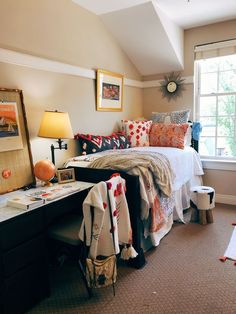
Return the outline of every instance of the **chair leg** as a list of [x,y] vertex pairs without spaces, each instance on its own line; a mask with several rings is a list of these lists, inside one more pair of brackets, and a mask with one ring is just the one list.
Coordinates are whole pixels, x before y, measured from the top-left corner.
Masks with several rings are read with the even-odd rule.
[[114,283],[112,284],[113,288],[113,294],[115,297],[115,287]]
[[78,261],[78,266],[82,276],[82,280],[84,281],[86,288],[86,289],[88,293],[89,298],[91,298],[93,295],[92,290],[88,285],[86,278],[86,276],[83,265],[82,264],[81,260]]

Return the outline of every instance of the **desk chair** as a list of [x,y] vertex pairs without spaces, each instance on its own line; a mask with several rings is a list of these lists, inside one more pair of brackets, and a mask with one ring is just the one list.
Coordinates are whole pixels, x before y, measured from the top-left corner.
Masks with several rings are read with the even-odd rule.
[[[77,253],[80,252],[78,256],[78,264],[82,273],[82,277],[86,285],[89,296],[91,296],[91,287],[106,286],[106,280],[112,278],[113,292],[115,296],[114,285],[116,277],[115,267],[113,262],[113,272],[108,274],[108,278],[104,273],[96,273],[94,263],[92,280],[95,284],[87,284],[86,276],[83,265],[85,265],[85,259],[88,255],[94,261],[97,257],[114,255],[120,252],[118,235],[122,244],[130,244],[130,235],[132,230],[130,223],[128,207],[125,194],[125,180],[121,178],[119,174],[116,174],[106,182],[102,181],[92,187],[83,203],[84,228],[81,230],[81,222],[78,218],[78,216],[68,215],[49,229],[49,236],[53,239],[65,244],[68,247],[76,247]],[[128,257],[135,257],[138,253],[130,251]],[[99,278],[102,277],[102,280],[97,286],[95,278]],[[85,241],[81,242],[79,238],[79,230],[81,231],[80,236]],[[84,242],[90,247],[86,249]],[[101,270],[107,270],[112,269],[108,267]],[[120,224],[120,232],[118,233],[119,224]],[[99,247],[97,241],[101,241]],[[110,286],[111,280],[108,283]]]
[[[91,289],[88,287],[85,274],[84,267],[83,268],[84,263],[85,253],[86,249],[83,242],[79,238],[78,234],[82,223],[82,219],[79,215],[73,214],[68,214],[62,218],[55,223],[49,228],[48,233],[49,237],[54,240],[59,244],[62,249],[65,249],[66,253],[71,255],[76,261],[86,287],[89,297],[93,296],[92,295]],[[62,265],[66,257],[62,255],[59,261]]]

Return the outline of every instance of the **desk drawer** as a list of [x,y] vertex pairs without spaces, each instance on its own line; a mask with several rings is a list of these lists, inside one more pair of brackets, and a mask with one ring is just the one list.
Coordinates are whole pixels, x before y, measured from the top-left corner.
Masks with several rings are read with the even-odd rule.
[[6,290],[5,288],[4,299],[3,312],[0,313],[9,314],[23,314],[35,305],[36,303],[49,296],[50,289],[49,288],[49,281],[47,265],[44,260],[40,259],[34,263],[18,272],[13,276],[5,280]]
[[0,285],[1,283],[1,279],[3,275],[3,255],[0,249]]
[[21,269],[37,260],[44,258],[46,259],[45,244],[45,238],[42,234],[41,236],[32,239],[10,250],[3,255],[3,259],[4,277],[8,277],[16,272]]
[[0,246],[2,251],[6,251],[31,238],[35,236],[40,233],[43,229],[43,215],[41,210],[36,209],[16,217],[12,219],[1,225],[0,230]]
[[4,313],[4,296],[1,290],[0,295],[0,313]]

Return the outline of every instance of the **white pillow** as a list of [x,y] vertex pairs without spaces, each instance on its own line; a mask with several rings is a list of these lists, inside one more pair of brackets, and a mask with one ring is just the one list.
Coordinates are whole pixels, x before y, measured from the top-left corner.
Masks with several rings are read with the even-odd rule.
[[189,126],[186,132],[185,137],[185,141],[184,139],[185,146],[191,146],[192,134],[192,126],[191,128],[192,123],[188,123],[189,125]]

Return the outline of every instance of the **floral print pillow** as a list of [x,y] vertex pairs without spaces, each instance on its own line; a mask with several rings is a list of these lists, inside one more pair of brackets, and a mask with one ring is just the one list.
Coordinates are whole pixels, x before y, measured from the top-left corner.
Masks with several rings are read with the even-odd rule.
[[183,149],[185,145],[185,135],[189,126],[187,123],[181,124],[171,124],[157,123],[153,123],[151,127],[149,136],[150,146],[172,147]]

